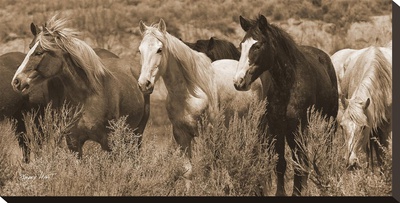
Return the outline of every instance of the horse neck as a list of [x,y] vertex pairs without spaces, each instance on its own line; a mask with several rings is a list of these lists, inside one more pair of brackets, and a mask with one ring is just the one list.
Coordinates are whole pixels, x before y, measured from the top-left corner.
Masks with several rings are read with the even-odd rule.
[[[293,83],[295,70],[296,66],[294,64],[296,63],[289,63],[287,59],[283,59],[283,57],[278,57],[275,62],[272,66],[266,65],[265,69],[270,68],[269,71],[276,84],[276,88],[281,89],[281,91],[285,90],[289,91]],[[263,83],[271,83],[268,81],[263,81]]]
[[72,60],[68,54],[64,55],[64,61],[63,66],[64,65],[62,74],[59,77],[63,83],[65,94],[67,97],[67,99],[76,102],[80,102],[85,100],[89,96],[94,94],[95,92],[91,86],[90,85],[85,72]]
[[[216,91],[209,92],[213,95],[206,94],[200,87],[189,87],[188,80],[183,72],[183,65],[178,61],[169,53],[169,60],[162,62],[162,67],[165,71],[162,76],[164,83],[168,93],[167,96],[169,102],[174,103],[178,102],[181,105],[173,107],[177,108],[173,111],[180,111],[186,109],[185,106],[192,106],[196,108],[205,108],[200,111],[192,112],[196,114],[199,113],[206,112],[210,120],[214,119],[217,108]],[[202,102],[188,103],[189,100],[186,99],[192,97],[202,100]]]
[[276,87],[281,89],[282,92],[284,90],[289,91],[295,79],[295,75],[296,71],[307,63],[306,58],[297,45],[286,41],[287,40],[283,39],[277,42],[276,46],[278,50],[272,66],[270,65],[266,65],[266,69],[269,68],[271,73],[272,77],[277,84]]
[[175,59],[173,57],[169,52],[167,56],[168,60],[162,61],[162,67],[165,71],[162,75],[163,80],[166,88],[170,97],[174,98],[174,96],[178,96],[177,100],[178,99],[183,95],[187,96],[188,91],[189,92],[187,88],[188,86],[183,74],[181,64]]

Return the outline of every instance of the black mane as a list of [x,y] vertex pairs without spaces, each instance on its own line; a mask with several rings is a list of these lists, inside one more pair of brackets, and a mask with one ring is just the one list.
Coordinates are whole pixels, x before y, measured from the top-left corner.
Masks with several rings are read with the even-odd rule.
[[271,49],[273,50],[276,55],[277,59],[283,60],[287,62],[295,63],[298,58],[302,55],[297,44],[291,36],[285,31],[276,25],[268,23],[265,25],[260,24],[261,15],[260,14],[256,20],[250,20],[253,26],[249,30],[244,38],[244,39],[252,37],[256,40],[260,40],[270,44]]

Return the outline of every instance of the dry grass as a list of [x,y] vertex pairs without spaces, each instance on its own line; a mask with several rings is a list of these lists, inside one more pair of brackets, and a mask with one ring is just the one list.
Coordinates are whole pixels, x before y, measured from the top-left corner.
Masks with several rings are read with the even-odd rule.
[[[60,137],[67,136],[64,129],[75,121],[77,109],[66,105],[60,110],[46,108],[45,115],[39,119],[39,124],[37,128],[44,129],[49,126],[55,127],[52,131],[44,130],[44,134],[37,130],[27,131],[27,137],[42,144],[30,144],[33,155],[32,163],[19,165],[12,162],[12,158],[8,156],[3,156],[1,176],[4,183],[0,190],[1,196],[81,196],[148,196],[205,195],[232,195],[247,196],[256,194],[260,190],[260,186],[273,171],[273,156],[266,150],[261,150],[256,128],[261,112],[260,104],[253,104],[250,108],[251,114],[244,118],[240,118],[236,116],[232,119],[230,128],[222,128],[225,122],[222,114],[211,129],[203,128],[194,145],[194,173],[193,186],[189,192],[185,191],[184,183],[181,177],[183,173],[183,161],[182,156],[176,144],[170,139],[158,140],[160,135],[153,132],[151,123],[142,147],[138,151],[136,137],[131,129],[125,123],[126,117],[111,121],[109,127],[111,131],[109,135],[112,152],[108,153],[101,150],[97,143],[91,142],[86,143],[84,157],[80,159],[66,148],[65,144],[60,145],[59,141]],[[3,127],[10,127],[9,133],[2,137],[8,142],[0,142],[2,148],[16,142],[10,123],[6,123]],[[35,112],[28,112],[25,118],[31,118],[35,116]],[[28,126],[34,126],[32,118],[26,120]],[[10,175],[9,171],[16,172]]]
[[[195,139],[193,151],[193,177],[191,190],[186,191],[182,177],[184,160],[176,144],[170,135],[170,126],[155,126],[150,122],[143,139],[143,145],[139,151],[137,147],[136,136],[126,124],[125,117],[110,122],[109,127],[111,131],[109,135],[112,152],[103,152],[97,143],[87,142],[84,147],[84,157],[80,159],[66,148],[65,139],[61,145],[58,141],[63,135],[64,129],[73,121],[77,111],[73,107],[65,106],[61,111],[47,108],[45,116],[41,118],[40,127],[53,126],[54,128],[48,136],[39,135],[35,131],[28,131],[35,137],[41,137],[41,145],[31,145],[34,156],[30,164],[22,164],[18,161],[21,157],[9,156],[10,153],[19,149],[13,130],[13,122],[2,123],[1,128],[5,133],[0,144],[2,149],[0,178],[2,182],[0,189],[1,196],[179,196],[251,196],[263,194],[269,195],[273,194],[276,186],[274,168],[277,156],[264,144],[259,142],[257,131],[258,120],[262,113],[263,102],[253,102],[249,108],[249,113],[242,118],[235,116],[231,119],[229,128],[224,126],[225,121],[222,113],[211,127],[200,127],[200,136]],[[309,165],[300,164],[296,165],[309,173],[309,184],[305,196],[391,196],[391,183],[391,150],[387,148],[386,164],[380,172],[372,172],[368,167],[355,171],[348,171],[342,158],[344,142],[343,137],[334,131],[334,121],[325,119],[318,112],[310,111],[310,126],[304,134],[299,133],[299,143],[308,143],[303,148],[309,160]],[[292,184],[293,165],[289,164],[286,177],[288,192]],[[294,164],[288,149],[285,159]],[[64,121],[64,125],[52,125],[60,122]],[[26,117],[33,116],[31,111]],[[32,121],[27,119],[30,126]]]

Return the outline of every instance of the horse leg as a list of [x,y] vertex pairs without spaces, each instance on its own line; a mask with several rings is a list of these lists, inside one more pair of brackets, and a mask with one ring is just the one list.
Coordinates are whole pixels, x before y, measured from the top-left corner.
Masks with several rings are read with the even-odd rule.
[[82,157],[82,148],[84,143],[88,138],[85,136],[81,136],[77,133],[72,133],[66,136],[67,147],[68,145],[69,150],[75,153],[77,152],[78,154],[78,158],[81,159]]
[[28,145],[26,144],[30,142],[31,141],[26,139],[29,139],[23,135],[26,133],[25,123],[23,121],[21,112],[20,115],[18,115],[14,116],[17,121],[16,128],[16,132],[18,143],[21,148],[23,157],[22,159],[24,163],[29,163],[30,161],[30,149]]
[[373,132],[372,140],[373,144],[373,147],[375,150],[376,155],[379,168],[380,167],[382,167],[384,163],[385,155],[385,150],[386,150],[388,146],[388,142],[387,137],[385,134],[386,132],[379,127],[377,128],[377,132]]
[[23,162],[28,164],[30,161],[30,148],[27,144],[27,142],[30,142],[30,140],[26,140],[29,138],[25,138],[24,133],[22,132],[17,132],[18,135],[17,136],[19,146],[21,147],[23,158],[22,157]]
[[276,196],[286,196],[285,187],[284,176],[286,171],[287,163],[284,156],[285,154],[285,130],[286,126],[282,124],[286,123],[282,120],[284,119],[280,119],[274,118],[276,119],[268,119],[269,121],[269,129],[271,134],[267,136],[275,136],[276,140],[274,147],[275,150],[278,155],[278,160],[276,165],[277,181]]
[[137,133],[139,137],[138,138],[138,147],[140,148],[141,146],[143,134],[149,118],[150,116],[150,95],[148,94],[144,94],[144,112],[141,121],[140,121],[137,129]]
[[[274,143],[275,137],[269,134],[268,129],[268,125],[266,113],[264,113],[259,122],[257,128],[258,126],[258,137],[259,141],[263,147],[261,149],[262,153],[267,153],[271,154],[271,151],[275,149],[272,147]],[[267,188],[271,188],[272,186],[271,181],[272,183],[272,174],[269,173],[267,178],[266,179],[263,183],[259,185],[260,189],[260,190],[256,192],[257,197],[258,196],[264,196],[267,190]],[[260,151],[256,150],[254,152],[254,156],[257,156],[259,152]]]
[[97,134],[100,135],[100,140],[98,141],[100,144],[102,149],[108,152],[111,152],[112,151],[109,145],[108,138],[108,136],[106,132],[102,132]]
[[[287,142],[291,150],[292,157],[295,162],[298,163],[303,166],[308,167],[308,163],[305,156],[304,152],[299,149],[301,149],[298,145],[295,140],[295,133],[297,129],[297,123],[298,125],[297,119],[291,118],[289,119],[288,120],[288,128],[289,130],[286,137]],[[306,171],[302,171],[296,167],[294,167],[294,178],[293,191],[292,196],[301,196],[302,189],[307,186],[307,177],[308,175]],[[307,124],[299,126],[301,127],[301,132],[304,132],[305,127]]]
[[173,126],[173,134],[176,141],[179,144],[181,151],[185,153],[184,168],[184,172],[183,176],[184,178],[187,191],[190,189],[192,172],[192,165],[190,160],[191,158],[191,142],[193,138],[193,136],[189,133],[184,130],[179,128],[175,126]]

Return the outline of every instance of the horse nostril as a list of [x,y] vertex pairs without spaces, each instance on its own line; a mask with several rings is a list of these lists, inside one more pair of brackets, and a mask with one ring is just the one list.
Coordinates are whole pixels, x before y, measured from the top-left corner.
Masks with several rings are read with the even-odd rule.
[[243,83],[244,79],[243,78],[239,78],[234,81],[234,85],[237,90],[243,86]]
[[21,82],[17,79],[14,79],[13,84],[14,86],[18,86],[20,83]]
[[145,85],[147,89],[148,88],[151,86],[151,82],[148,80],[147,80]]
[[238,81],[239,86],[240,85],[243,84],[244,79],[243,78],[239,78]]

